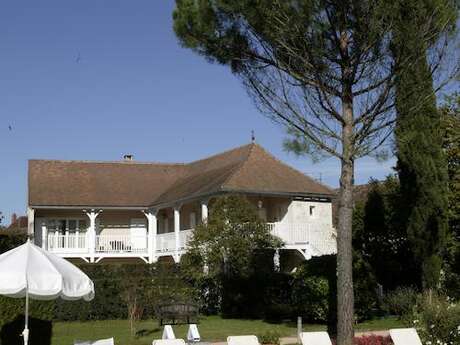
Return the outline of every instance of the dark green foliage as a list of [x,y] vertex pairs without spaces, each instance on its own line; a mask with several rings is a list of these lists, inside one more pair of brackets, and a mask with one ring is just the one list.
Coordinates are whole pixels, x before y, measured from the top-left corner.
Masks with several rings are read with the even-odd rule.
[[0,254],[5,252],[15,247],[25,243],[27,240],[27,235],[23,234],[12,234],[0,233]]
[[420,273],[414,261],[414,257],[409,244],[405,227],[404,215],[401,211],[403,204],[398,178],[391,175],[381,182],[370,181],[367,199],[355,205],[353,219],[353,246],[356,254],[367,263],[377,282],[383,286],[384,290],[392,290],[401,285],[409,286],[419,284]]
[[[125,297],[126,291],[129,287],[127,282],[133,282],[136,287],[137,301],[142,310],[142,318],[155,318],[155,306],[172,300],[189,301],[195,301],[196,297],[195,289],[190,286],[178,267],[165,264],[147,265],[143,263],[137,264],[125,264],[121,265],[113,264],[107,265],[101,264],[97,265],[83,264],[79,266],[95,283],[95,297],[91,302],[79,301],[67,301],[59,299],[52,301],[39,301],[31,300],[30,305],[31,316],[44,320],[74,321],[116,319],[127,319],[129,302]],[[0,296],[0,326],[11,321],[16,317],[24,312],[24,300]]]
[[394,1],[394,18],[396,25],[392,42],[396,65],[396,108],[397,112],[396,143],[398,161],[397,168],[401,185],[408,237],[411,243],[419,268],[422,273],[422,285],[429,289],[437,287],[442,263],[440,257],[445,249],[447,234],[448,179],[446,161],[442,149],[442,135],[440,119],[440,113],[437,108],[431,68],[428,58],[428,50],[439,38],[442,32],[455,27],[457,10],[453,2],[446,0],[406,1],[408,0]]
[[454,93],[454,94],[446,98],[446,102],[440,107],[443,138],[443,144],[442,146],[446,156],[447,162],[447,167],[449,179],[449,187],[450,191],[449,198],[449,224],[453,235],[459,239],[460,239],[460,93]]
[[413,288],[407,287],[399,287],[385,296],[384,304],[384,308],[387,313],[401,317],[411,312],[413,307],[416,303],[417,299],[417,292]]
[[252,273],[256,266],[256,262],[266,249],[270,251],[281,246],[281,241],[270,234],[269,228],[259,218],[256,207],[243,196],[232,195],[216,199],[211,208],[210,216],[207,222],[196,227],[193,237],[189,244],[189,249],[183,260],[184,267],[190,270],[191,276],[203,276],[203,266],[207,265],[210,276],[217,276],[223,274],[228,277],[235,276],[244,276]]
[[[182,264],[184,271],[193,281],[196,286],[201,286],[204,290],[202,295],[204,299],[203,304],[207,312],[219,311],[227,317],[260,317],[259,312],[264,302],[263,298],[267,279],[273,271],[273,250],[281,245],[281,241],[271,235],[268,227],[259,219],[256,208],[244,197],[232,195],[216,199],[211,208],[210,216],[205,224],[198,225],[189,244],[189,251],[182,257]],[[206,263],[207,273],[203,272]]]
[[[28,345],[51,345],[52,331],[52,322],[49,320],[43,320],[32,317],[29,317],[29,326],[30,332]],[[23,345],[24,341],[21,335],[24,328],[24,315],[18,315],[13,321],[9,322],[1,327],[0,334],[0,345]]]
[[[302,316],[304,320],[311,322],[327,322],[329,313],[329,296],[330,294],[328,276],[325,274],[328,270],[328,260],[319,260],[313,259],[313,262],[307,262],[296,270],[293,276],[292,287],[292,292],[293,308],[297,315]],[[326,269],[322,272],[318,270],[319,267]]]
[[280,344],[280,337],[281,337],[280,333],[275,330],[271,331],[268,331],[262,334],[258,335],[258,339],[262,345],[263,344],[278,345]]

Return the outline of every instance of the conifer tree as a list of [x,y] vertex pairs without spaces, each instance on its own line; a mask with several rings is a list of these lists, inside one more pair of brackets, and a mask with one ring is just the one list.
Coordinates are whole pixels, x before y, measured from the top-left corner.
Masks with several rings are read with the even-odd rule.
[[394,19],[396,23],[393,42],[396,65],[396,108],[397,112],[396,143],[398,161],[397,166],[402,191],[407,233],[421,274],[421,284],[426,290],[437,287],[442,261],[441,256],[445,243],[447,232],[448,182],[446,160],[442,150],[442,134],[440,116],[436,103],[436,98],[433,82],[433,66],[429,61],[430,48],[439,43],[441,34],[449,31],[455,24],[457,10],[450,0],[401,0],[394,3]]
[[191,49],[204,57],[209,61],[229,66],[234,74],[240,79],[251,97],[262,113],[286,129],[291,139],[287,147],[301,154],[332,156],[341,162],[340,189],[338,200],[337,307],[338,312],[337,335],[337,345],[351,345],[353,341],[354,305],[352,266],[352,230],[353,192],[355,161],[378,150],[391,134],[394,121],[394,62],[390,47],[393,21],[390,0],[177,0],[173,16],[175,32],[183,46]]

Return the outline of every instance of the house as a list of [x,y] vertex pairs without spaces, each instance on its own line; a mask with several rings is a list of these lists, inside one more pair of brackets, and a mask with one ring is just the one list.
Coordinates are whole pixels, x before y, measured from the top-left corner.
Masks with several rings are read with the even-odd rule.
[[28,168],[28,229],[36,244],[63,257],[95,262],[125,259],[141,259],[148,263],[167,258],[179,262],[196,225],[200,222],[205,222],[216,198],[229,193],[243,194],[257,207],[260,217],[266,221],[272,232],[283,240],[285,245],[282,251],[294,252],[303,259],[336,252],[336,243],[332,220],[331,202],[333,191],[283,163],[254,142],[204,159],[185,164],[135,162],[130,155],[122,161],[111,162],[99,161],[30,160]]
[[18,217],[16,213],[13,213],[11,217],[11,222],[9,226],[6,229],[7,232],[11,232],[18,233],[27,234],[28,223],[27,218],[26,216],[19,216]]

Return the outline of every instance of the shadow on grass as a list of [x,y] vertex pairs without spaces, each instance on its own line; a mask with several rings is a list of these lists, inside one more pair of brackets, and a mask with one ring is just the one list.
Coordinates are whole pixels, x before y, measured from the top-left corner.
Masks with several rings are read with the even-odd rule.
[[157,328],[149,329],[141,329],[136,332],[135,336],[138,337],[146,337],[151,335],[155,333],[160,331],[160,328],[156,327]]

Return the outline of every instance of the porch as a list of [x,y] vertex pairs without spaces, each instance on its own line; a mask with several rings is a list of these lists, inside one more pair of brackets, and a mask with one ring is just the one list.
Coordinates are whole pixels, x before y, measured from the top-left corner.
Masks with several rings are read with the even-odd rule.
[[[92,209],[88,210],[40,210],[35,219],[35,242],[49,251],[68,258],[80,258],[88,262],[98,262],[105,258],[138,258],[148,263],[152,263],[163,257],[172,257],[176,263],[186,251],[196,225],[206,221],[208,214],[208,205],[213,201],[208,199],[155,210]],[[284,248],[299,251],[307,259],[314,256],[336,253],[336,245],[331,222],[330,204],[310,201],[270,197],[249,197],[256,207],[260,217],[267,222],[267,226],[273,235],[278,236],[285,244]]]

